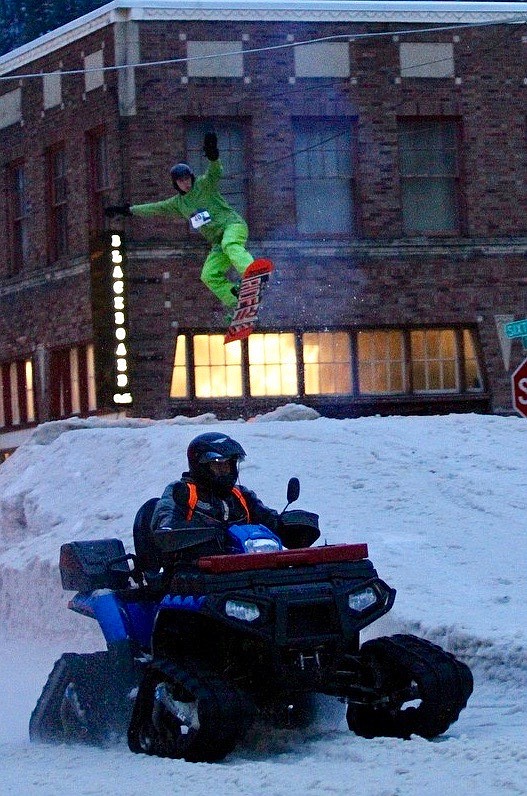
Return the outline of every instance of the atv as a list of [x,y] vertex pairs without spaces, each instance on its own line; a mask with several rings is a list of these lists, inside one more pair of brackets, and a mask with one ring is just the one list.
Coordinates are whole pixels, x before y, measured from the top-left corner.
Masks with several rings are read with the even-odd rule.
[[127,554],[119,538],[62,544],[59,563],[63,589],[78,591],[67,607],[99,622],[108,649],[88,654],[66,653],[55,664],[29,721],[31,741],[108,744],[126,734],[131,752],[203,762],[221,761],[244,737],[256,717],[283,726],[300,726],[310,721],[313,694],[331,695],[346,703],[347,727],[357,735],[408,738],[415,734],[431,740],[446,731],[466,705],[474,685],[470,668],[440,647],[413,635],[401,634],[376,638],[361,644],[359,632],[392,609],[396,591],[379,578],[364,544],[343,544],[309,547],[319,536],[317,514],[287,508],[299,495],[298,479],[290,479],[279,538],[263,525],[239,525],[222,532],[222,553],[209,554],[219,534],[209,527],[178,529],[153,539],[149,524],[157,498],[149,500],[138,510],[134,525],[135,554]]

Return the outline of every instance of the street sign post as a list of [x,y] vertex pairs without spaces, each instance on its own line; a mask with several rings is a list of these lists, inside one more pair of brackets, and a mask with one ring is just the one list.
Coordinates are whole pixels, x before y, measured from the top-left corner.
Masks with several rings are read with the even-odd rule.
[[523,360],[523,361],[514,372],[511,377],[512,387],[512,397],[514,409],[522,416],[527,418],[527,358]]

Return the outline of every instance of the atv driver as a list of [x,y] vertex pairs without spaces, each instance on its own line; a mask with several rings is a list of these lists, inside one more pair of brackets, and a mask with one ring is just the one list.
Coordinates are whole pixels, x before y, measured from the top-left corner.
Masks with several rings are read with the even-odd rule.
[[154,510],[151,524],[154,540],[161,542],[164,534],[179,529],[189,531],[194,527],[198,528],[208,527],[217,528],[219,532],[213,544],[207,550],[200,546],[192,549],[192,558],[208,553],[224,553],[222,538],[226,529],[233,524],[263,524],[281,538],[284,545],[289,548],[307,546],[313,543],[319,535],[318,529],[305,528],[302,534],[296,524],[288,526],[287,516],[265,506],[252,491],[243,486],[236,486],[239,462],[245,458],[245,451],[239,443],[223,433],[210,432],[199,435],[190,442],[187,452],[189,470],[183,473],[180,480],[168,484]]

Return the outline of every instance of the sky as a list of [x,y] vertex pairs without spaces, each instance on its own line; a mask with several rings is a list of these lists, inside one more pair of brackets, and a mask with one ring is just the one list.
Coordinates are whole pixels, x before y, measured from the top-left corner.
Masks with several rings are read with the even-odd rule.
[[[196,795],[214,791],[215,796],[329,794],[357,794],[361,796],[405,796],[527,794],[527,517],[526,422],[523,418],[480,415],[328,419],[303,406],[290,404],[250,422],[219,422],[213,415],[157,421],[134,419],[75,419],[43,424],[0,468],[0,631],[3,649],[0,665],[0,682],[4,695],[0,728],[1,794],[76,796],[158,793]],[[321,544],[366,542],[378,574],[398,591],[392,611],[364,632],[363,639],[401,632],[414,633],[444,646],[471,666],[475,679],[475,691],[458,721],[436,741],[358,738],[346,728],[343,703],[320,696],[314,724],[305,730],[277,730],[256,726],[234,752],[219,764],[197,764],[132,755],[124,741],[111,749],[30,744],[27,733],[28,719],[53,663],[64,652],[105,648],[96,623],[66,610],[71,593],[61,591],[58,569],[59,546],[66,541],[118,536],[132,552],[132,520],[142,501],[157,495],[186,468],[186,447],[195,434],[218,429],[236,438],[248,452],[239,479],[272,508],[283,509],[288,478],[298,476],[302,491],[296,506],[320,514]]]

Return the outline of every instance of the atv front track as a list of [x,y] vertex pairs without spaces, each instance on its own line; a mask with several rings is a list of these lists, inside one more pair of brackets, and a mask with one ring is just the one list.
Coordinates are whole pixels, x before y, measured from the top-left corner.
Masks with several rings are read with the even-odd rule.
[[369,699],[361,704],[349,703],[347,710],[347,720],[349,728],[358,735],[369,738],[384,736],[407,738],[414,734],[430,739],[443,733],[457,720],[473,689],[473,679],[469,668],[448,652],[426,640],[410,635],[399,634],[389,637],[383,637],[366,642],[361,648],[360,655],[366,682],[371,688]]

